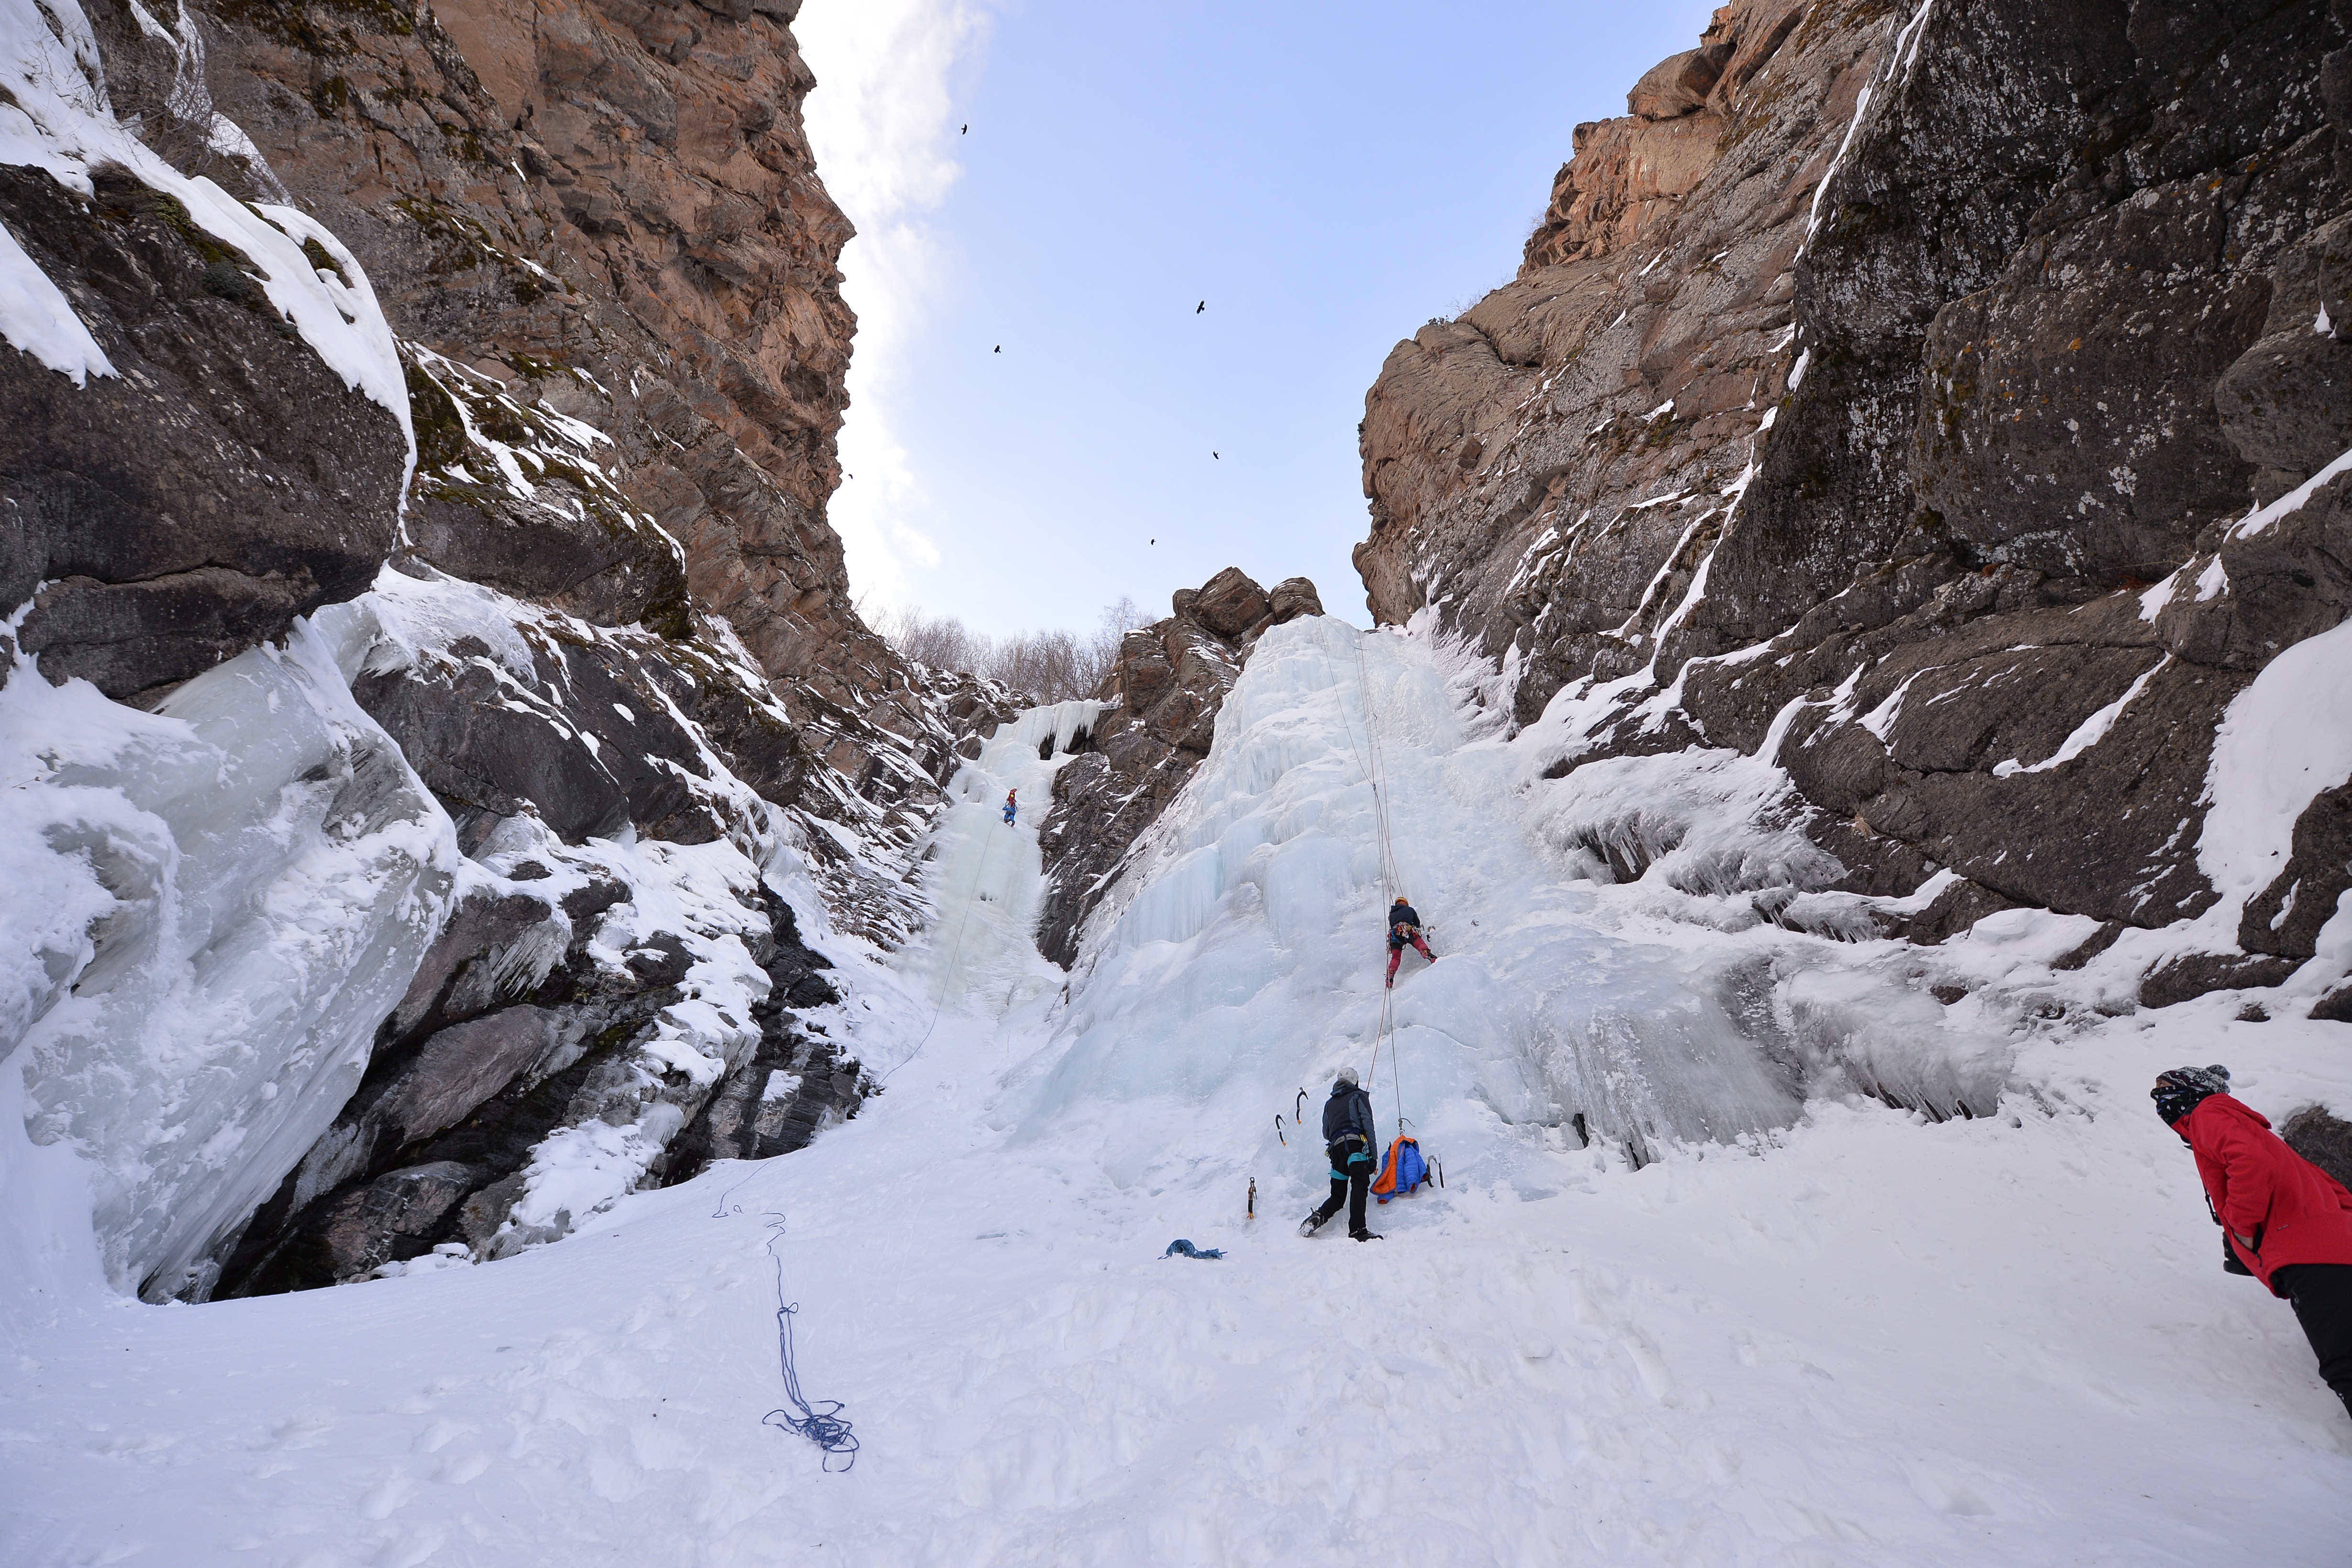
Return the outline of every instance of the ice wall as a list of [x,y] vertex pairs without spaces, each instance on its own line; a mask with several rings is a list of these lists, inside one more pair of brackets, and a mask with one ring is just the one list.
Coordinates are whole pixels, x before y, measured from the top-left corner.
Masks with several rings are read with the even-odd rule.
[[[1551,1167],[1537,1152],[1585,1147],[1640,1163],[1675,1146],[1751,1142],[1794,1121],[1809,1092],[1878,1094],[1946,1113],[1995,1103],[2011,1058],[2016,1005],[1966,1012],[1940,1006],[1922,992],[1930,969],[1977,964],[1979,982],[2011,961],[1954,946],[1927,958],[1893,942],[1844,942],[1788,929],[1765,913],[1837,875],[1837,868],[1794,830],[1786,778],[1769,764],[1705,751],[1604,763],[1547,779],[1561,737],[1534,731],[1511,741],[1469,698],[1485,670],[1427,640],[1314,617],[1268,631],[1222,710],[1211,755],[1139,851],[1136,867],[1092,920],[1057,1039],[1022,1088],[1018,1114],[1031,1133],[1093,1125],[1106,1166],[1123,1183],[1156,1184],[1203,1166],[1285,1170],[1305,1187],[1320,1179],[1313,1120],[1334,1068],[1349,1063],[1371,1083],[1384,1138],[1403,1120],[1458,1177],[1540,1190]],[[1401,892],[1417,906],[1439,958],[1433,967],[1408,952],[1394,994],[1394,1044],[1377,1054],[1386,901]],[[1395,883],[1385,883],[1373,775],[1385,777]],[[1276,1133],[1306,1089],[1308,1131]]]
[[[1084,699],[1027,710],[999,728],[950,782],[945,804],[926,845],[924,889],[936,912],[929,931],[898,961],[922,1018],[934,1019],[945,1011],[992,1017],[1053,987],[1055,973],[1035,952],[1034,935],[1045,892],[1042,857],[1036,835],[1049,810],[1054,775],[1071,760],[1069,748],[1079,733],[1091,734],[1104,704]],[[918,1037],[891,1049],[886,1070],[905,1059],[920,1042]],[[1018,791],[1019,805],[1013,824],[1002,821],[1009,791]]]
[[53,687],[21,661],[0,693],[0,864],[11,873],[0,897],[9,934],[0,951],[0,1058],[26,1078],[26,1125],[37,1143],[71,1140],[91,1164],[95,1226],[108,1275],[118,1287],[162,1300],[188,1289],[215,1240],[242,1222],[326,1127],[360,1080],[374,1029],[394,1004],[445,915],[458,856],[451,824],[390,739],[356,706],[325,637],[299,624],[285,648],[256,648],[185,684],[148,714],[110,702],[85,681]]

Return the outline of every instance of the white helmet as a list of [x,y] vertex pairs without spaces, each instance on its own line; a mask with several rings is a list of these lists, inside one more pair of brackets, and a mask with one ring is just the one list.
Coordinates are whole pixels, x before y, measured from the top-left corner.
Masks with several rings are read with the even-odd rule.
[[1344,1066],[1338,1069],[1335,1079],[1335,1083],[1351,1088],[1357,1087],[1359,1083],[1358,1074],[1352,1067]]

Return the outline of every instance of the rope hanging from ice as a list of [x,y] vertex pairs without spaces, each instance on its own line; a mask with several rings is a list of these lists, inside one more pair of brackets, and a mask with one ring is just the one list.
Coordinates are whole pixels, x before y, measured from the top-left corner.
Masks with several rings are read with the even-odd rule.
[[[1379,741],[1379,727],[1361,637],[1358,637],[1355,649],[1360,695],[1364,709],[1369,752],[1356,747],[1353,727],[1347,722],[1344,701],[1340,705],[1341,719],[1372,794],[1380,846],[1382,918],[1398,894],[1399,879],[1394,856],[1385,769]],[[1393,988],[1384,986],[1367,1086],[1376,1082],[1381,1050],[1384,1043],[1388,1048],[1400,1135],[1406,1121],[1402,1111],[1401,1071],[1393,1033]]]

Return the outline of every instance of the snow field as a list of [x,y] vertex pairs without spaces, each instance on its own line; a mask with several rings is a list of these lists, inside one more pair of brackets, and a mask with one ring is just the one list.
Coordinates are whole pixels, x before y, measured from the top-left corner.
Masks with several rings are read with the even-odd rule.
[[[1541,780],[1530,744],[1483,732],[1443,651],[1394,637],[1365,639],[1366,705],[1349,630],[1310,621],[1270,632],[1228,703],[1213,751],[1067,978],[1026,944],[1050,763],[1034,755],[1050,718],[1028,715],[959,777],[928,879],[940,918],[892,973],[854,975],[865,1059],[903,1062],[857,1118],[798,1153],[625,1198],[562,1241],[504,1261],[288,1297],[146,1310],[108,1294],[76,1228],[83,1168],[61,1149],[7,1148],[10,1289],[0,1299],[0,1439],[8,1443],[0,1552],[10,1563],[750,1564],[1265,1563],[1387,1558],[1433,1564],[2336,1563],[2352,1517],[2352,1433],[2283,1303],[2223,1273],[2188,1154],[2148,1110],[2144,1087],[2162,1067],[2221,1059],[2257,1110],[2352,1101],[2352,1068],[2326,1024],[2236,1021],[2237,995],[2115,1017],[2116,975],[2047,969],[2081,932],[2050,917],[2005,916],[1932,952],[1811,938],[1763,921],[1744,894],[1675,888],[1664,862],[1622,886],[1586,879],[1552,847],[1611,816],[1610,781]],[[1331,1068],[1367,1061],[1381,960],[1373,811],[1341,720],[1379,721],[1407,891],[1433,926],[1438,964],[1409,957],[1398,988],[1405,1103],[1450,1184],[1374,1211],[1381,1244],[1292,1234],[1324,1180],[1318,1140],[1274,1133],[1303,1084],[1311,1124]],[[783,1402],[774,1353],[778,1262],[807,1396],[844,1401],[863,1448],[848,1474],[759,1418]],[[1933,1121],[1854,1091],[1895,1068],[1992,1089],[1994,1114]],[[2352,963],[2352,922],[2338,918],[2304,988]],[[1754,823],[1706,823],[1723,844],[1780,832],[1760,795]],[[1160,1257],[1176,1236],[1228,1251],[1215,1263]],[[1680,1116],[1744,1116],[1733,1142]],[[1388,1130],[1393,1067],[1384,1054],[1374,1101]],[[1024,825],[1002,827],[1003,789],[1019,784]],[[1975,987],[1949,1007],[1923,994],[1943,980]],[[1580,1148],[1570,1110],[1605,1135]]]
[[[493,1266],[200,1309],[141,1310],[85,1296],[10,1336],[7,1560],[337,1563],[1217,1563],[1381,1555],[1435,1563],[2189,1563],[2338,1562],[2352,1445],[2282,1305],[2220,1272],[2185,1160],[2153,1120],[2100,1113],[1927,1124],[1881,1107],[1820,1105],[1766,1157],[1719,1151],[1627,1173],[1562,1156],[1563,1191],[1537,1201],[1456,1184],[1377,1246],[1297,1238],[1282,1208],[1245,1225],[1235,1189],[1121,1191],[1085,1154],[974,1129],[972,1112],[1034,1041],[1034,1010],[1004,1036],[952,1014],[883,1098],[806,1152],[630,1199],[571,1238]],[[759,1423],[780,1402],[767,1236],[772,1209],[807,1394],[845,1400],[864,1447],[853,1472],[825,1476],[813,1446]],[[2102,1069],[2193,1057],[2216,1032],[2260,1104],[2279,1027],[2194,1022],[2100,1051]],[[1157,1258],[1176,1234],[1230,1251],[1222,1263]]]
[[[879,1072],[893,1071],[918,1049],[936,1019],[952,1014],[993,1018],[1008,1008],[1062,988],[1063,973],[1040,960],[1032,938],[1045,893],[1038,830],[1050,811],[1053,776],[1071,760],[1068,749],[1077,732],[1091,731],[1104,705],[1089,699],[1026,710],[985,742],[979,757],[957,771],[930,837],[924,886],[939,914],[924,940],[898,956],[897,967],[920,1014],[914,1037],[867,1047],[866,1065]],[[1015,824],[1003,824],[1003,808],[1008,790],[1020,793]]]

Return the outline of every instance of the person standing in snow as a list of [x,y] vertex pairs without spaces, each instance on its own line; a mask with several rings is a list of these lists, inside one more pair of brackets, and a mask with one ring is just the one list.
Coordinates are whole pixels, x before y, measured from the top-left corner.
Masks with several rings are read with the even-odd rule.
[[1017,801],[1017,789],[1009,789],[1003,807],[1003,822],[1007,825],[1014,825],[1016,819]]
[[1392,989],[1403,949],[1409,943],[1427,961],[1433,963],[1433,955],[1419,928],[1421,923],[1417,913],[1404,897],[1397,897],[1389,910],[1387,943],[1389,952],[1385,984]]
[[2204,1068],[2186,1068],[2163,1072],[2151,1091],[2160,1116],[2190,1148],[2213,1215],[2225,1232],[2225,1260],[2260,1279],[2275,1295],[2288,1300],[2319,1362],[2320,1376],[2352,1411],[2352,1192],[2301,1156],[2272,1131],[2267,1120],[2228,1093],[2230,1072],[2219,1065]]
[[1310,1237],[1345,1205],[1349,1208],[1350,1237],[1359,1241],[1382,1238],[1366,1226],[1366,1204],[1375,1160],[1376,1132],[1370,1094],[1360,1087],[1355,1069],[1343,1066],[1337,1074],[1322,1115],[1331,1184],[1328,1199],[1302,1223],[1299,1235]]

